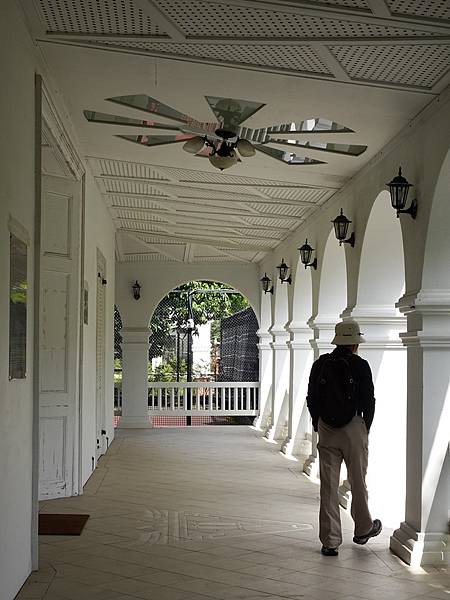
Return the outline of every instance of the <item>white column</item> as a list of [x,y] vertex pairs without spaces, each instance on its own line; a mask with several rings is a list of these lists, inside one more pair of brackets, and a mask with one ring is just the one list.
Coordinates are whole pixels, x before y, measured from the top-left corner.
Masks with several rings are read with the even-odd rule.
[[265,431],[269,428],[271,420],[272,402],[272,393],[273,359],[272,355],[273,351],[271,346],[272,336],[268,331],[264,331],[258,330],[259,341],[258,345],[259,351],[259,380],[260,384],[259,395],[259,413],[254,422],[255,428]]
[[289,389],[289,368],[290,356],[288,344],[290,336],[289,332],[285,329],[277,328],[272,328],[271,332],[273,336],[272,348],[273,350],[273,383],[271,424],[266,434],[267,439],[273,442],[278,441],[282,442],[286,436],[287,432],[288,403]]
[[[371,368],[375,391],[375,414],[369,437],[369,463],[367,477],[367,485],[369,493],[369,505],[374,518],[380,518],[385,526],[393,527],[403,518],[405,499],[406,429],[406,351],[400,338],[400,332],[406,328],[406,319],[391,306],[384,306],[355,308],[350,317],[358,322],[366,342],[359,346],[358,354],[368,361]],[[346,479],[340,488],[340,503],[345,508],[349,507],[351,495],[350,484]]]
[[[335,347],[330,343],[334,336],[334,331],[335,323],[339,320],[334,316],[328,316],[326,317],[318,317],[315,319],[311,319],[308,323],[314,331],[314,338],[311,342],[311,346],[313,350],[313,359],[315,360],[322,354],[331,352]],[[318,449],[317,451],[318,436],[317,432],[312,431],[311,438],[311,453],[303,465],[303,471],[312,478],[317,478],[319,469],[318,460]]]
[[290,457],[301,456],[308,456],[311,452],[311,437],[312,429],[310,416],[306,404],[306,400],[309,376],[314,357],[314,353],[311,344],[312,331],[308,326],[292,323],[289,328],[292,340],[288,343],[290,350],[290,371],[288,425],[288,435],[280,450]]
[[121,330],[122,338],[122,416],[119,423],[119,428],[146,428],[151,427],[148,415],[148,359],[149,337],[150,333],[148,329],[126,328]]
[[405,519],[391,537],[390,546],[392,551],[413,566],[430,564],[443,566],[450,563],[449,515],[450,501],[450,459],[449,455],[450,421],[450,290],[446,293],[431,290],[420,293],[414,306],[410,306],[408,317],[408,332],[401,337],[407,347],[408,365],[407,455],[406,482],[406,512]]

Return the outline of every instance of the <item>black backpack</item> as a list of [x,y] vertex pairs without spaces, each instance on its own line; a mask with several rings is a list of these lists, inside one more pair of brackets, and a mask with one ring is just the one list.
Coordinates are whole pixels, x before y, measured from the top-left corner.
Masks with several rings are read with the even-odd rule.
[[323,359],[316,382],[316,395],[320,418],[327,424],[332,427],[342,427],[349,423],[357,413],[356,392],[355,381],[353,377],[349,362],[345,357],[328,354],[323,356]]

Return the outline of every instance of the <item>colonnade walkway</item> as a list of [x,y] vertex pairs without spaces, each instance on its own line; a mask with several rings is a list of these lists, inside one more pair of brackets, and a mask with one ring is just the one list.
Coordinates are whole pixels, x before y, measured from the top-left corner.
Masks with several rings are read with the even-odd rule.
[[300,600],[425,600],[450,598],[450,580],[448,570],[433,568],[414,572],[388,551],[389,530],[363,547],[352,544],[352,520],[343,511],[344,543],[337,558],[321,556],[317,533],[319,487],[301,473],[300,463],[290,461],[279,454],[278,447],[261,439],[261,433],[249,427],[224,426],[142,430],[121,430],[86,486],[84,496],[43,502],[40,510],[47,512],[88,513],[90,517],[80,537],[40,536],[40,571],[32,574],[17,598],[36,598],[48,600],[212,600],[273,600],[281,598]]

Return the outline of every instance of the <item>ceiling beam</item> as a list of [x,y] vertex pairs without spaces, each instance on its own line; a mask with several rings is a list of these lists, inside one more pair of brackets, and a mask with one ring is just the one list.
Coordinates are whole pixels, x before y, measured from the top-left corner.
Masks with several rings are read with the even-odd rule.
[[[257,211],[250,213],[237,213],[234,211],[221,211],[220,215],[216,212],[212,212],[202,209],[194,211],[190,211],[186,208],[176,209],[176,215],[182,217],[190,217],[194,218],[212,215],[219,223],[222,219],[217,218],[220,216],[225,218],[223,219],[231,218],[236,220],[244,225],[253,225],[246,219],[251,218],[260,218],[269,220],[278,219],[289,221],[303,222],[304,221],[303,217],[287,215],[268,214]],[[113,210],[131,211],[141,213],[150,213],[164,217],[168,215],[167,211],[150,208],[139,208],[113,204],[108,207]],[[169,214],[173,217],[173,212]],[[254,225],[254,227],[260,227],[255,225]]]
[[[225,46],[229,45],[272,46],[291,46],[308,45],[314,48],[318,49],[324,45],[329,46],[355,46],[368,45],[372,46],[385,45],[399,45],[446,44],[450,41],[450,35],[447,31],[441,34],[419,35],[382,36],[372,37],[365,36],[353,37],[265,37],[252,38],[248,37],[225,37],[207,36],[199,37],[191,36],[186,39],[186,44],[205,45],[214,45]],[[81,33],[74,34],[63,32],[48,32],[39,41],[58,41],[99,42],[154,42],[168,45],[173,44],[173,40],[167,37],[132,34],[123,35],[115,34],[102,34],[96,35]]]
[[391,19],[392,15],[386,3],[382,0],[366,0],[366,4],[367,3],[374,16],[382,18],[386,18]]
[[[274,249],[275,245],[271,244],[260,245],[254,246],[245,244],[246,238],[240,238],[244,241],[240,245],[238,241],[227,239],[214,239],[197,236],[192,237],[184,235],[180,235],[171,233],[166,235],[164,233],[148,232],[131,228],[120,227],[120,231],[153,237],[162,238],[179,242],[180,243],[204,244],[223,249],[227,248],[231,249],[263,251],[269,251]],[[150,242],[153,243],[165,243],[163,242]],[[278,240],[276,241],[280,242],[283,240]]]
[[150,20],[157,24],[161,29],[171,37],[174,42],[181,43],[185,41],[185,36],[181,29],[177,27],[167,15],[151,0],[131,0],[134,6],[141,9],[144,14],[150,18]]
[[325,45],[320,45],[315,47],[315,50],[324,64],[326,65],[329,70],[337,79],[345,81],[351,81],[350,77],[341,64],[332,53]]

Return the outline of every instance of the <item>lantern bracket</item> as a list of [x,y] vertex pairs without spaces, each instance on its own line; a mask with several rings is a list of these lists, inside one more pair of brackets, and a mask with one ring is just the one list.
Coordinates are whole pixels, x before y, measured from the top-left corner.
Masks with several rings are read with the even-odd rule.
[[292,283],[292,278],[290,274],[286,279],[282,279],[279,277],[281,283],[288,283],[290,286]]
[[304,265],[306,270],[307,267],[310,267],[314,269],[315,270],[317,270],[317,258],[315,258],[313,259],[315,260],[310,263]]
[[407,209],[405,209],[397,210],[397,216],[398,218],[401,213],[404,214],[408,214],[415,220],[417,216],[418,204],[417,200],[416,198],[411,201],[411,206]]
[[354,248],[355,242],[355,234],[353,231],[349,238],[345,240],[341,240],[339,245],[341,245],[343,243],[351,244],[349,245],[353,248]]

